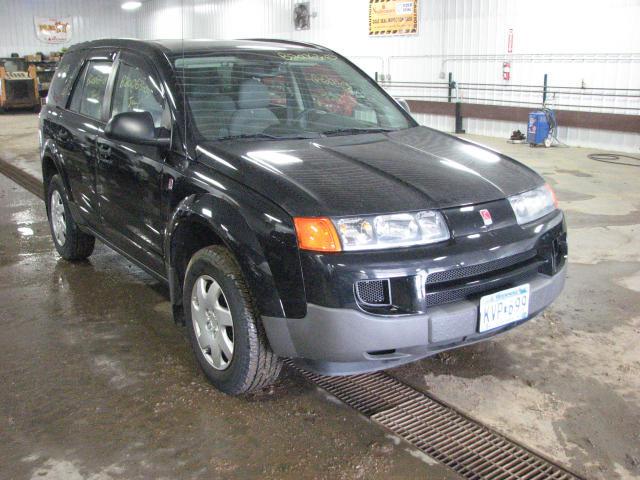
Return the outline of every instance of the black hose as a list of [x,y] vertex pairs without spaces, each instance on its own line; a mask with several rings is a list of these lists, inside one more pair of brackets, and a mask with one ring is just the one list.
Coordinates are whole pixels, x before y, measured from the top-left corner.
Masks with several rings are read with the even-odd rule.
[[558,146],[567,147],[567,145],[560,141],[557,136],[558,134],[558,127],[557,120],[553,111],[549,108],[543,106],[542,111],[545,115],[548,125],[549,123],[550,134],[551,138],[556,142],[551,146]]
[[[619,165],[623,165],[635,167],[640,167],[640,162],[640,158],[628,155],[608,153],[596,153],[587,155],[589,159],[601,162],[614,164]],[[624,158],[630,159],[639,163],[631,163],[622,161],[618,161]]]

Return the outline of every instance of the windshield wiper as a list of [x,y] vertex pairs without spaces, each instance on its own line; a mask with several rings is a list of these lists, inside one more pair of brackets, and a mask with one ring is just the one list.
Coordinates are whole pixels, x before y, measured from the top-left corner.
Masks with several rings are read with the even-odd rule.
[[383,128],[344,128],[340,129],[329,130],[321,133],[325,136],[328,136],[342,134],[348,135],[368,133],[383,133],[395,131],[393,129]]
[[240,139],[275,139],[280,138],[275,136],[263,133],[256,133],[254,134],[245,134],[231,135],[219,138],[216,140],[222,141]]
[[274,135],[263,133],[256,133],[254,134],[243,134],[233,135],[222,137],[215,140],[219,141],[223,141],[241,139],[259,139],[282,140],[300,139],[304,139],[315,138],[312,136],[306,136],[298,134],[288,135]]

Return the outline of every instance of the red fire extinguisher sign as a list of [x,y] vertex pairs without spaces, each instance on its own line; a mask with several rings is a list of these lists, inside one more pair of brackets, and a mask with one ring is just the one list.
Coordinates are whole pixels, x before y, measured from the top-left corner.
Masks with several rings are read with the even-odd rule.
[[[502,75],[503,80],[508,81],[510,80],[510,75],[511,63],[512,62],[508,61],[503,62]],[[513,51],[513,29],[509,27],[507,38],[507,53],[512,55]]]
[[503,62],[503,70],[502,72],[503,76],[503,80],[507,80],[506,81],[510,80],[510,62]]

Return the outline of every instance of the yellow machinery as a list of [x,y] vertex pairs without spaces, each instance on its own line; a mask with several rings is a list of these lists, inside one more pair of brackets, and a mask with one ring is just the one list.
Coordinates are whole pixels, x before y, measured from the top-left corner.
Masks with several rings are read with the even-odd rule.
[[35,65],[28,65],[23,59],[17,58],[6,58],[0,60],[0,110],[19,109],[29,108],[38,111],[40,107],[40,97],[38,89],[38,82],[36,69]]

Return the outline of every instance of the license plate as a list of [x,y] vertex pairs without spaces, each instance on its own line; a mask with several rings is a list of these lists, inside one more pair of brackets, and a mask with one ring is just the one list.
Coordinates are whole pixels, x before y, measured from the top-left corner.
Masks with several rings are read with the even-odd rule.
[[481,297],[480,304],[479,332],[484,332],[490,330],[524,319],[528,316],[529,310],[530,284],[526,284]]

